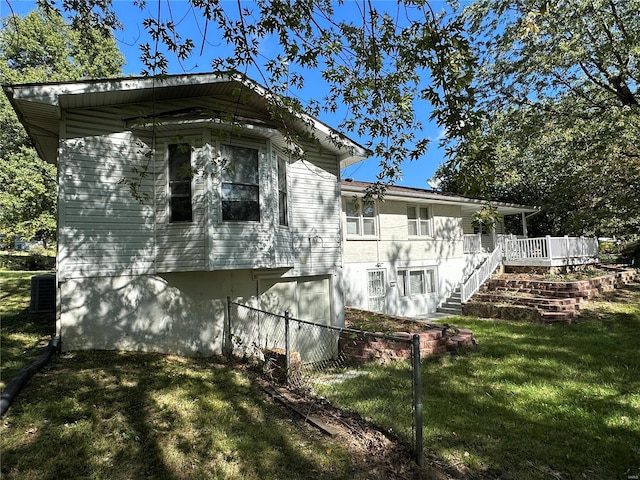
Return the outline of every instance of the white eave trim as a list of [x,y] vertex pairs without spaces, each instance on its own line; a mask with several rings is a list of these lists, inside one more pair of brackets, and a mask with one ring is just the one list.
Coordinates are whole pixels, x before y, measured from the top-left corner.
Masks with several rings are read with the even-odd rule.
[[[387,192],[384,196],[384,200],[399,201],[405,201],[410,200],[414,203],[452,205],[460,205],[472,207],[479,207],[488,203],[487,200],[481,199],[444,195],[436,193],[426,192],[422,193],[418,192],[413,192],[391,193]],[[524,212],[536,213],[540,211],[540,207],[536,207],[500,202],[489,202],[493,205],[499,208],[505,208],[517,210],[514,214]],[[357,187],[352,187],[343,183],[342,188],[343,196],[357,194],[363,195],[365,193],[363,188]]]

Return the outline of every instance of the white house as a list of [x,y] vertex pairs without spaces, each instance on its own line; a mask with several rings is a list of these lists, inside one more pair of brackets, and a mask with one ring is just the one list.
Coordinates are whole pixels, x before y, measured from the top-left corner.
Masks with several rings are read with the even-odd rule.
[[225,341],[226,297],[280,314],[287,308],[294,317],[341,326],[344,321],[342,282],[342,230],[340,202],[340,169],[366,157],[366,150],[315,119],[283,113],[260,86],[239,75],[198,74],[169,76],[163,79],[139,78],[5,86],[4,90],[43,159],[58,165],[59,199],[57,275],[58,301],[57,327],[64,349],[115,349],[170,352],[187,355],[220,353]]
[[[414,188],[392,186],[387,188],[383,201],[366,202],[363,197],[370,184],[356,181],[342,181],[342,198],[344,241],[344,278],[345,304],[352,307],[404,316],[418,316],[435,312],[488,257],[494,250],[494,246],[504,239],[504,222],[499,222],[491,232],[482,232],[473,226],[472,215],[486,204],[484,200]],[[491,202],[503,219],[507,215],[520,215],[526,236],[526,215],[536,213],[538,208],[498,202]]]

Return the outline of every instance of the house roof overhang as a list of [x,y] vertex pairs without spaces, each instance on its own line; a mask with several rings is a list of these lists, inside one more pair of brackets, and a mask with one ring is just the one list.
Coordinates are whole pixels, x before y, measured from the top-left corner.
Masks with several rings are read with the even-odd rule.
[[[232,99],[241,97],[250,107],[263,114],[256,122],[246,121],[241,123],[262,127],[281,132],[287,130],[299,134],[302,138],[311,139],[321,148],[337,156],[341,169],[371,156],[370,151],[312,116],[284,111],[277,121],[269,118],[268,107],[278,99],[265,88],[241,74],[229,73],[207,73],[203,74],[173,75],[158,77],[133,77],[103,80],[11,85],[2,86],[5,93],[41,157],[51,163],[56,163],[59,144],[61,119],[65,110],[134,104],[209,97]],[[146,123],[155,123],[156,119],[152,117],[141,117],[135,121],[123,119],[123,129],[140,127]],[[203,121],[201,117],[195,119],[184,117],[183,121]],[[212,118],[212,122],[221,120]]]
[[[463,214],[472,214],[488,203],[488,200],[436,191],[410,187],[391,186],[387,186],[384,195],[384,200],[401,201],[410,201],[417,204],[436,204],[461,206]],[[498,213],[502,215],[510,215],[526,213],[538,213],[541,207],[522,205],[504,202],[500,202],[490,201],[491,205],[497,208]],[[341,182],[342,195],[346,197],[356,195],[364,195],[372,183],[346,180]]]

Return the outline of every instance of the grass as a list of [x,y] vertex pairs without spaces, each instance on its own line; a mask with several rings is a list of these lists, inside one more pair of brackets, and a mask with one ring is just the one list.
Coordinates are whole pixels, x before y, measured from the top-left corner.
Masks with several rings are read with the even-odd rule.
[[59,356],[52,367],[34,379],[9,411],[1,427],[2,479],[92,478],[99,479],[255,479],[306,478],[365,478],[363,472],[354,471],[348,452],[336,441],[324,436],[299,420],[293,421],[288,411],[275,404],[253,385],[246,373],[213,359],[188,359],[153,354],[102,352],[85,352]]
[[[430,455],[443,461],[452,473],[474,477],[515,479],[578,478],[626,479],[640,473],[640,346],[638,334],[640,330],[640,284],[635,284],[606,295],[588,305],[577,324],[548,326],[536,324],[463,317],[449,319],[450,323],[472,329],[480,344],[477,348],[462,355],[434,357],[423,361],[424,442]],[[364,416],[383,423],[389,421],[389,417],[368,406],[365,400],[368,391],[376,388],[376,375],[362,375],[321,391],[335,403],[347,408],[355,408]],[[402,401],[395,389],[388,391],[387,398],[391,403]],[[400,416],[391,416],[397,419],[396,431],[408,429]],[[405,388],[410,389],[410,375],[403,373]]]
[[[164,479],[377,478],[342,443],[326,437],[295,419],[256,387],[246,372],[220,359],[190,359],[152,354],[105,352],[84,352],[57,356],[42,374],[35,375],[0,424],[0,461],[3,480],[69,478],[101,479],[150,478]],[[450,323],[471,328],[480,346],[461,355],[430,358],[423,361],[424,438],[428,462],[444,468],[455,477],[517,479],[626,479],[640,473],[640,361],[638,335],[640,328],[640,283],[614,291],[589,304],[577,324],[552,326],[464,317],[452,318]],[[352,409],[405,437],[411,429],[406,412],[411,373],[405,364],[367,367],[368,375],[346,376],[341,383],[326,382],[323,393],[336,404]],[[49,329],[25,312],[30,274],[2,274],[3,342],[3,369],[5,361],[5,337],[14,341],[7,358],[19,364],[22,351],[34,352]]]
[[[0,427],[0,476],[3,480],[80,479],[156,479],[169,480],[192,479],[351,479],[382,478],[371,463],[340,440],[325,436],[266,395],[243,368],[219,358],[190,359],[156,354],[91,351],[60,354],[40,373],[32,377],[3,418]],[[27,314],[31,272],[2,273],[2,353],[3,377],[8,378],[31,359],[40,356],[42,340],[47,336],[54,323]]]
[[51,337],[55,332],[55,325],[51,314],[37,315],[29,314],[30,290],[31,276],[46,272],[34,272],[0,271],[0,318],[2,325],[0,332],[0,357],[2,361],[0,367],[0,388],[4,388],[7,382],[23,367],[41,355]]

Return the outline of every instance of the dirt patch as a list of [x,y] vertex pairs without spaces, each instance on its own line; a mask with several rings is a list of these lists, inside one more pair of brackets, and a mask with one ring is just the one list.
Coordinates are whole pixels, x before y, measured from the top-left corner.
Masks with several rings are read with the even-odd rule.
[[426,451],[422,467],[418,465],[411,447],[393,436],[382,431],[356,413],[338,409],[322,398],[308,396],[303,393],[299,395],[292,389],[287,389],[285,394],[279,395],[276,391],[283,390],[282,386],[274,385],[262,378],[256,378],[257,383],[270,395],[290,410],[306,421],[313,419],[310,423],[325,434],[329,434],[340,440],[349,451],[353,464],[354,477],[359,477],[365,474],[366,478],[374,480],[403,480],[416,479],[451,480],[461,477],[452,475],[446,464]]
[[[392,316],[380,313],[373,312],[351,308],[345,308],[345,326],[352,329],[383,333],[388,335],[398,332],[411,332],[424,331],[433,328],[449,328],[449,324],[434,324],[427,322],[404,317]],[[452,326],[451,334],[456,334]]]

